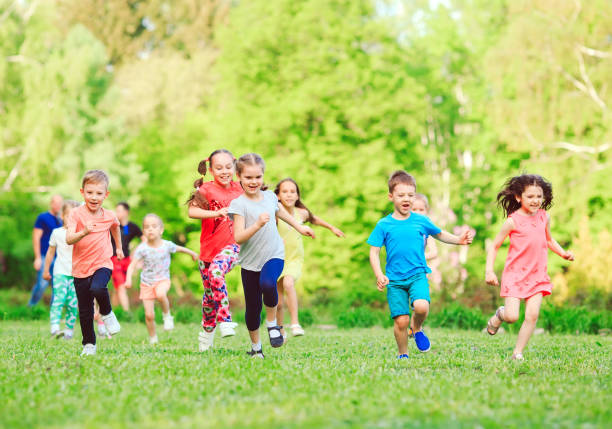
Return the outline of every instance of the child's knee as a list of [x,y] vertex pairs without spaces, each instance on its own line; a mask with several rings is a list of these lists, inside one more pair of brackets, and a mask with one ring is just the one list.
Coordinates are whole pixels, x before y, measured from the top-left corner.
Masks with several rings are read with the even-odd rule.
[[415,301],[414,300],[413,306],[414,312],[417,314],[424,315],[422,314],[427,314],[429,310],[429,304],[430,303],[425,300],[420,299]]
[[154,322],[155,318],[155,316],[154,312],[145,312],[145,318],[146,322]]
[[510,312],[509,312],[505,310],[503,314],[503,321],[510,324],[517,322],[517,321],[519,317],[518,313]]
[[403,330],[408,328],[410,324],[410,316],[408,315],[400,315],[395,318],[394,321],[395,326]]

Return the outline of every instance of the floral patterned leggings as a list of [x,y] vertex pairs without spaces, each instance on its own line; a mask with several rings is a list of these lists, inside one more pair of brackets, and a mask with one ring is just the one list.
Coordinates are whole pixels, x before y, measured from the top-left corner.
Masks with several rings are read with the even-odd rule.
[[66,329],[73,329],[75,324],[78,312],[77,299],[72,276],[62,275],[53,275],[53,298],[50,311],[50,317],[51,325],[59,325],[61,319],[63,307],[66,306]]
[[231,322],[231,315],[229,309],[229,301],[225,276],[236,265],[240,247],[236,244],[225,246],[213,259],[209,264],[200,260],[199,265],[204,291],[202,302],[202,328],[208,332],[212,332],[218,323],[223,322]]

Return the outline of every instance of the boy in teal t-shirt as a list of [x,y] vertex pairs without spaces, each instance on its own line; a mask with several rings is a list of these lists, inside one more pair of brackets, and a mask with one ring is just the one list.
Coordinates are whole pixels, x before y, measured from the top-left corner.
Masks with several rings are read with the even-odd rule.
[[[414,337],[418,349],[423,353],[430,350],[430,341],[421,329],[429,310],[429,286],[426,274],[431,272],[426,263],[425,256],[425,246],[429,235],[445,243],[464,245],[470,244],[473,238],[469,230],[458,236],[442,230],[430,221],[427,217],[411,211],[416,195],[416,180],[402,169],[392,174],[388,182],[389,192],[388,197],[394,206],[394,212],[379,221],[367,241],[370,246],[370,263],[376,277],[378,289],[382,292],[387,286],[387,298],[391,315],[394,320],[394,333],[398,347],[399,359],[408,358],[407,347],[411,308],[414,309],[413,324]],[[386,276],[382,271],[380,263],[380,248],[386,246]]]

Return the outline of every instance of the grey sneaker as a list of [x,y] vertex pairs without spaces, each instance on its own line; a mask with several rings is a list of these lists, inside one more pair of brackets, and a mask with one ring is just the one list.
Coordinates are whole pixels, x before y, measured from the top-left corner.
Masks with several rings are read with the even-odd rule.
[[120,332],[120,325],[113,311],[112,310],[109,314],[105,315],[102,316],[102,320],[107,330],[110,335],[114,335]]
[[81,356],[86,356],[95,355],[96,353],[96,345],[88,343],[83,346],[83,350],[82,351]]

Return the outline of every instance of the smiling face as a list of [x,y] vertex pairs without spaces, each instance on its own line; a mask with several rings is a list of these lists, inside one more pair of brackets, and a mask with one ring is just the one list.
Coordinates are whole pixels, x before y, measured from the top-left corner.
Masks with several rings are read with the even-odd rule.
[[84,198],[85,204],[88,210],[93,213],[97,213],[102,207],[103,201],[108,197],[109,193],[107,187],[105,183],[98,183],[90,182],[85,184],[83,188],[80,190],[81,194]]
[[232,180],[235,172],[235,163],[233,157],[228,154],[229,153],[221,152],[213,156],[211,163],[211,172],[215,181],[219,184],[223,186],[228,186]]
[[143,222],[143,232],[147,240],[147,242],[152,243],[158,240],[162,236],[163,230],[163,226],[157,218],[153,216],[146,216]]
[[278,197],[280,201],[283,206],[289,208],[294,207],[296,202],[299,198],[298,190],[295,184],[288,180],[280,184],[278,192]]
[[259,192],[263,184],[263,170],[261,166],[257,164],[250,165],[245,165],[242,171],[239,175],[240,181],[247,197],[255,197]]
[[410,212],[413,207],[415,201],[416,193],[416,188],[411,185],[400,183],[394,187],[393,192],[389,194],[389,200],[393,202],[395,212],[403,217],[409,216]]
[[542,206],[543,200],[544,200],[543,191],[541,187],[536,185],[530,185],[525,187],[520,197],[516,197],[516,199],[521,205],[521,209],[526,213],[532,215],[536,213]]

